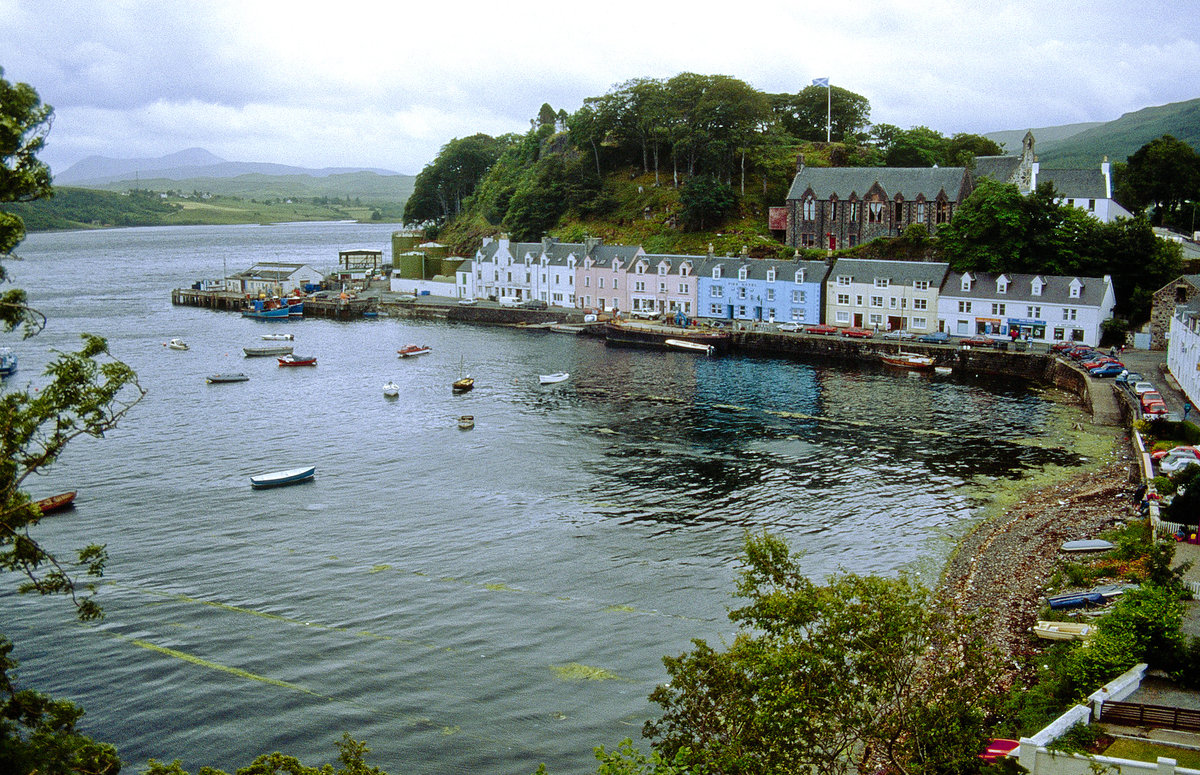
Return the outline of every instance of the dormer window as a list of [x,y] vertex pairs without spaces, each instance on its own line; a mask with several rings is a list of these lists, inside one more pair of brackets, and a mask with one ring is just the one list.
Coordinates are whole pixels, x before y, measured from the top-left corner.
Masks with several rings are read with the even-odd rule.
[[885,288],[889,287],[890,283],[889,278],[883,277],[885,278],[875,277],[874,280],[874,287],[879,288]]
[[690,275],[690,265],[685,263],[679,267],[679,272],[680,276],[686,277]]
[[645,273],[646,265],[639,262],[636,266],[636,274],[641,275]]
[[795,283],[805,283],[805,269],[800,269],[795,272]]
[[739,272],[738,279],[741,280],[746,280],[748,276],[748,266],[743,266],[739,268]]
[[803,201],[803,219],[807,221],[811,221],[815,219],[816,214],[815,201],[811,196]]
[[970,292],[972,285],[972,278],[968,275],[963,275],[961,282],[961,290],[965,292]]
[[1031,284],[1031,294],[1034,296],[1041,296],[1044,285],[1043,281],[1039,278],[1035,278]]
[[658,274],[661,276],[665,276],[668,272],[668,268],[666,264],[660,264],[658,267]]
[[1070,286],[1069,294],[1070,298],[1080,298],[1081,294],[1082,284],[1080,284],[1078,280],[1074,280]]
[[712,271],[712,275],[713,279],[720,279],[722,275],[721,268],[719,265],[714,267]]
[[996,290],[998,294],[1006,294],[1007,292],[1008,282],[1006,278],[1002,277],[997,279],[997,286]]
[[767,282],[774,282],[776,278],[776,271],[773,267],[768,269],[766,277]]

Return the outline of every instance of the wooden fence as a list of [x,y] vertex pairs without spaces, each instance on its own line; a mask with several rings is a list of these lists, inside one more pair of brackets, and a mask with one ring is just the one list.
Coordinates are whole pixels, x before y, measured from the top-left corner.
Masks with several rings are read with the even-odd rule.
[[1200,731],[1200,711],[1171,707],[1112,701],[1104,701],[1101,707],[1099,721],[1105,723],[1162,729]]

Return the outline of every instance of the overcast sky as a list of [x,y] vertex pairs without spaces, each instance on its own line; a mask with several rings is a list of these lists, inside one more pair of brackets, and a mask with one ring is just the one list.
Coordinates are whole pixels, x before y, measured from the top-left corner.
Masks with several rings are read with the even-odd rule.
[[872,123],[930,127],[948,135],[1115,119],[1127,111],[1200,97],[1200,1],[1007,2],[772,0],[751,3],[612,0],[593,2],[391,0],[387,2],[214,0],[0,0],[0,64],[7,80],[29,82],[56,113],[43,159],[59,172],[86,156],[155,157],[198,146],[231,161],[271,162],[309,167],[362,166],[415,174],[451,139],[477,133],[525,132],[542,103],[574,113],[585,99],[635,77],[667,78],[686,71],[734,76],[765,92],[796,92],[819,76],[869,99]]

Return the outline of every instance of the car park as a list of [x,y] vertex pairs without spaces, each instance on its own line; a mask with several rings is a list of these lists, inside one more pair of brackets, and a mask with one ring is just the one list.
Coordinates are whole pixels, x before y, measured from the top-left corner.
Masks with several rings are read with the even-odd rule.
[[804,332],[811,334],[831,335],[836,333],[838,329],[832,326],[821,324],[809,326],[804,328]]
[[933,332],[918,336],[917,341],[921,343],[944,344],[949,342],[949,335],[944,332]]
[[863,338],[863,339],[872,337],[874,334],[873,330],[869,329],[854,327],[847,328],[843,328],[840,332],[840,336],[855,338]]
[[888,331],[882,334],[883,338],[887,339],[908,340],[914,339],[917,336],[911,332],[904,330],[891,330],[893,331]]
[[794,322],[785,322],[777,325],[777,330],[785,332],[797,332],[801,330],[801,324]]
[[1106,363],[1089,370],[1089,374],[1094,377],[1115,377],[1125,371],[1123,364],[1117,363]]

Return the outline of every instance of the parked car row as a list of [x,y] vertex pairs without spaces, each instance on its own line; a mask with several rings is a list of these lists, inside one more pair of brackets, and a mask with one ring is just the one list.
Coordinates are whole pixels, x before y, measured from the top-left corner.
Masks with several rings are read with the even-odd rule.
[[1118,377],[1126,372],[1125,365],[1119,360],[1092,347],[1075,343],[1056,343],[1051,349],[1076,363],[1094,377]]

